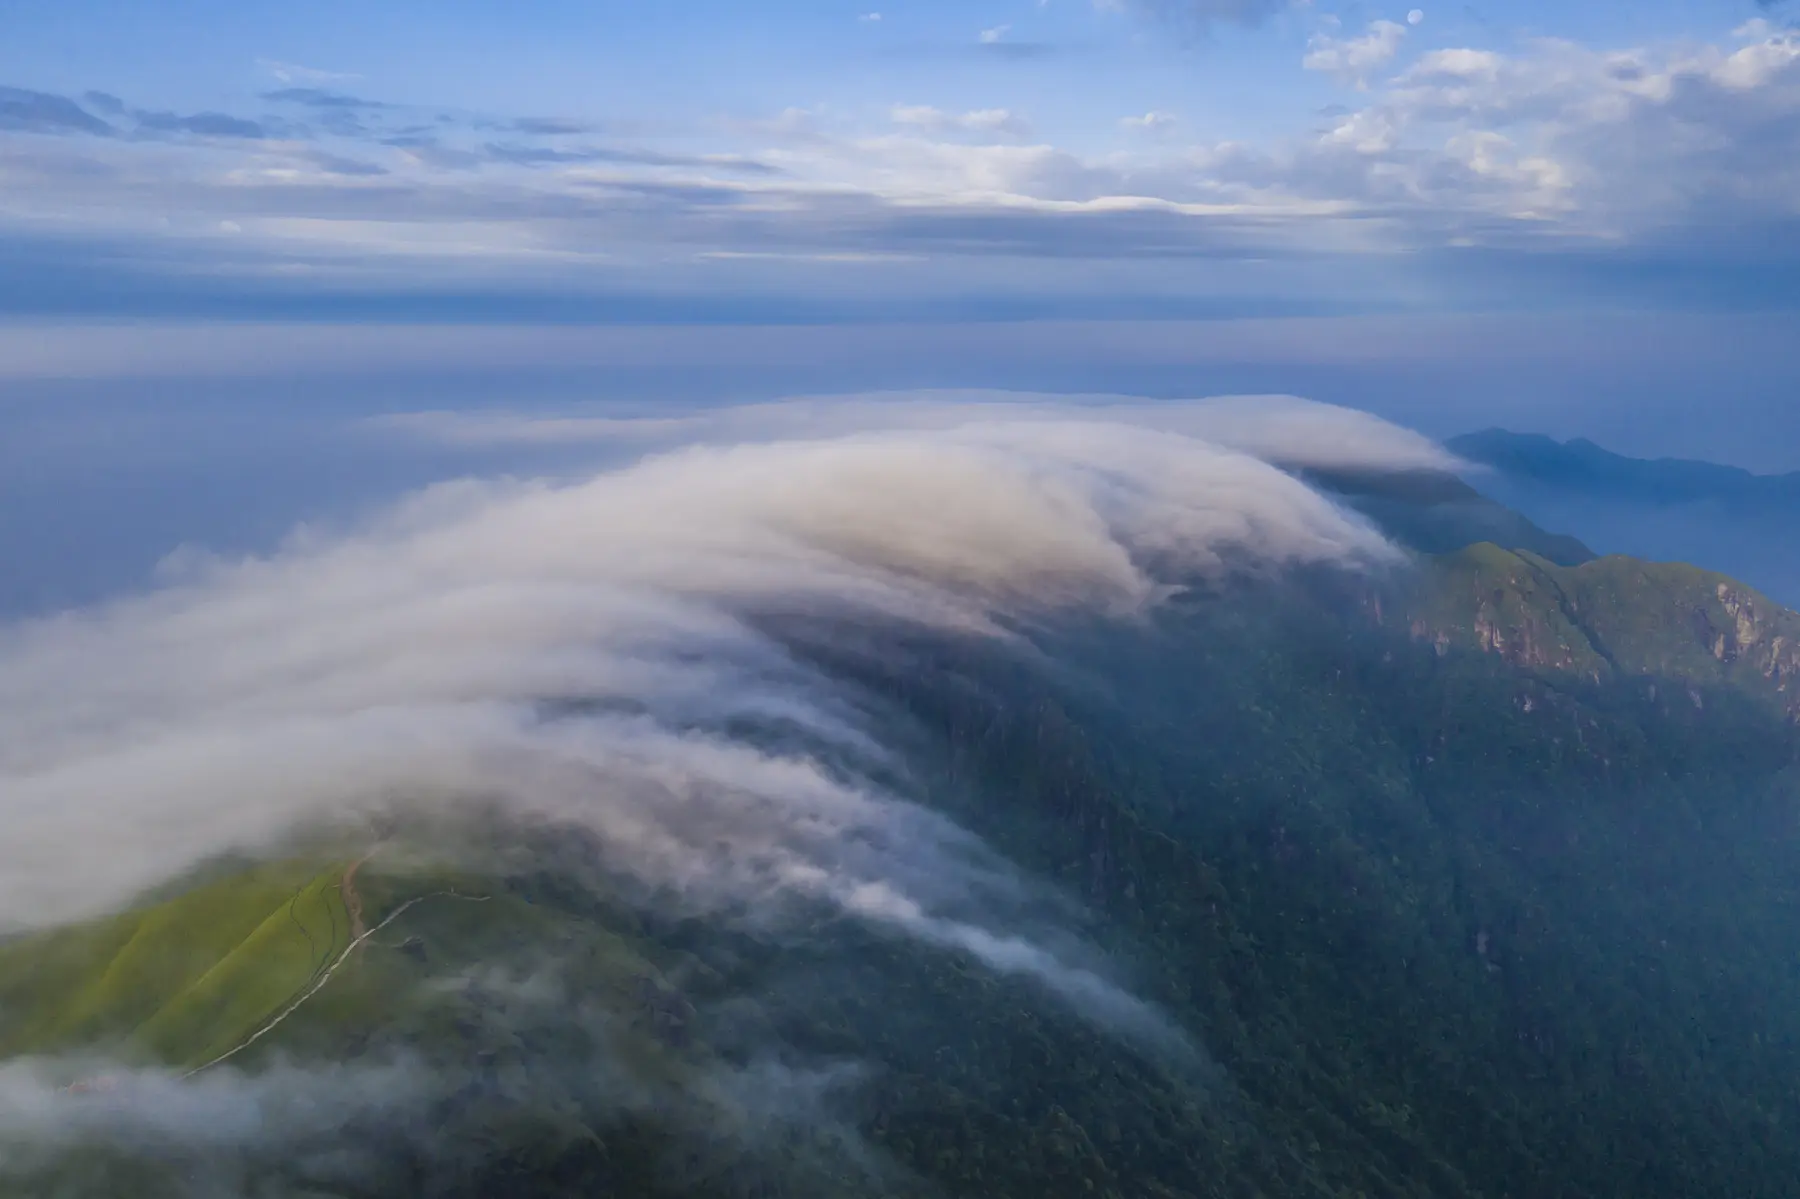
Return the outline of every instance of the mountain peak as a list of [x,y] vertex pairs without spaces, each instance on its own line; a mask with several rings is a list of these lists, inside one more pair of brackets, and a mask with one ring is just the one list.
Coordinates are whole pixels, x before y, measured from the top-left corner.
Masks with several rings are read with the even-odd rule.
[[1582,675],[1594,682],[1667,679],[1698,687],[1732,689],[1779,707],[1789,719],[1800,720],[1800,615],[1728,576],[1685,564],[1650,562],[1617,554],[1563,567],[1528,550],[1512,551],[1485,542],[1436,559],[1408,613],[1413,638],[1433,641],[1441,654],[1456,646],[1498,655],[1516,667],[1532,671]]

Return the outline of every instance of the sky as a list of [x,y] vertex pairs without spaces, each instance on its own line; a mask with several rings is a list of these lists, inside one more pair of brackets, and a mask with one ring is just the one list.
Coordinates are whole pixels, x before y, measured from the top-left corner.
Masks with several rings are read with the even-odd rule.
[[557,410],[762,401],[789,395],[971,387],[1178,397],[1270,391],[1365,409],[1438,437],[1492,425],[1592,438],[1627,454],[1703,456],[1760,470],[1800,470],[1800,4],[1731,0],[1372,4],[1306,0],[1029,0],[622,4],[596,0],[269,3],[0,0],[0,561],[0,613],[101,594],[182,542],[263,547],[285,528],[458,470],[533,465],[374,445],[357,431],[381,413],[451,409]]
[[[1495,425],[1779,471],[1800,463],[1800,0],[1400,0],[651,0],[56,0],[0,0],[0,818],[0,932],[82,914],[229,846],[259,846],[371,796],[500,796],[534,818],[583,819],[644,885],[690,888],[699,912],[793,894],[1027,977],[1168,1055],[1162,1018],[1098,972],[1071,929],[1019,930],[1025,890],[963,831],[839,770],[882,748],[845,695],[760,629],[767,614],[827,612],[991,633],[1048,612],[1132,615],[1168,593],[1154,566],[1189,579],[1243,566],[1390,564],[1398,551],[1295,475],[1302,468],[1453,469],[1430,439]],[[830,753],[773,756],[741,730],[792,726]],[[541,701],[566,695],[580,735]]]
[[0,47],[0,310],[17,317],[793,323],[868,320],[1281,316],[1400,311],[1556,309],[1771,310],[1795,303],[1800,249],[1800,43],[1777,6],[1726,0],[1414,8],[1283,0],[1004,0],[994,3],[679,3],[225,3],[76,0],[57,5],[0,4],[7,35]]

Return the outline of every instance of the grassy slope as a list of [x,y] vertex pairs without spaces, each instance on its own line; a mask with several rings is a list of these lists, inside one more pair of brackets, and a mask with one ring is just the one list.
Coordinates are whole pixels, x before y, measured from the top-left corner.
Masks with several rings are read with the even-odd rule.
[[193,891],[77,929],[31,937],[0,946],[0,1054],[41,1053],[67,1048],[111,1045],[133,1056],[179,1065],[197,1065],[237,1044],[278,1011],[348,945],[349,922],[338,887],[343,864],[274,863],[208,883]]
[[[289,862],[258,866],[113,917],[0,945],[0,1057],[102,1048],[138,1060],[181,1068],[204,1064],[235,1048],[301,998],[350,945],[350,923],[340,888],[347,863]],[[620,936],[598,922],[571,923],[567,914],[495,890],[494,879],[464,877],[454,872],[386,873],[370,864],[358,875],[368,927],[376,928],[389,913],[399,913],[291,1017],[269,1045],[331,1052],[384,1026],[418,1021],[421,1036],[449,1027],[451,1008],[418,996],[418,985],[468,963],[509,960],[519,945],[567,946],[579,939],[580,953],[557,955],[562,966],[580,962],[589,997],[623,1009],[631,1005],[638,979],[661,980],[660,972]]]
[[[1793,619],[1705,573],[1606,560],[1570,570],[1484,545],[1448,559],[1375,652],[1347,651],[1345,626],[1323,608],[1224,603],[1173,614],[1156,641],[1097,643],[1092,661],[1118,689],[1118,710],[1088,708],[986,650],[863,677],[925,729],[943,765],[934,796],[1016,858],[1094,904],[1106,942],[1141,963],[1141,986],[1196,1031],[1233,1082],[1206,1101],[1006,979],[848,928],[777,946],[676,922],[661,925],[499,880],[365,875],[370,923],[416,894],[450,887],[491,900],[423,903],[378,937],[269,1046],[344,1061],[373,1037],[433,1054],[453,1076],[457,1144],[546,1179],[592,1157],[584,1186],[623,1195],[704,1193],[741,1166],[729,1153],[698,1156],[693,1186],[659,1190],[660,1170],[621,1165],[668,1128],[599,1137],[591,1104],[554,1063],[592,1060],[574,1020],[524,1028],[504,985],[484,995],[480,968],[532,948],[562,964],[638,1082],[680,1091],[714,1050],[672,1044],[644,995],[674,995],[673,962],[697,1000],[757,995],[783,1039],[808,1055],[879,1063],[879,1102],[851,1114],[871,1140],[950,1195],[1352,1195],[1784,1196],[1800,1159],[1780,1130],[1800,1118],[1800,977],[1782,952],[1797,902],[1789,836],[1756,841],[1757,795],[1779,786],[1781,678],[1760,663]],[[175,1062],[192,1062],[249,1031],[305,983],[319,926],[343,921],[336,864],[265,866],[111,920],[0,949],[0,1054],[117,1039]],[[1640,674],[1751,696],[1741,721],[1715,701],[1643,702]],[[784,1009],[778,980],[798,976],[800,996]]]
[[[404,1063],[413,1078],[429,1078],[436,1146],[432,1195],[490,1195],[491,1170],[556,1173],[570,1162],[601,1161],[611,1177],[634,1180],[624,1194],[652,1196],[664,1171],[656,1129],[626,1144],[602,1143],[594,1125],[618,1113],[591,1103],[592,1064],[606,1061],[612,1085],[671,1106],[704,1090],[706,1050],[670,1033],[687,1011],[670,981],[591,895],[579,912],[536,893],[528,880],[503,881],[450,870],[360,868],[357,883],[371,935],[321,988],[312,986],[349,944],[349,923],[339,889],[346,863],[303,862],[237,869],[129,913],[0,945],[0,1058],[69,1052],[78,1063],[91,1053],[180,1069],[208,1064],[287,1011],[274,1032],[232,1059],[232,1067],[252,1071],[277,1059],[337,1065]],[[38,1162],[0,1139],[0,1195],[7,1199],[60,1195],[117,1199],[173,1199],[193,1193],[197,1173],[222,1170],[232,1187],[283,1196],[293,1184],[276,1134],[277,1160],[214,1150],[189,1159],[176,1144],[150,1154],[105,1143]],[[342,1189],[310,1183],[294,1193],[375,1199],[422,1185],[408,1108],[401,1104],[387,1133],[362,1116],[347,1131],[368,1155]],[[701,1143],[685,1167],[700,1179],[733,1174],[741,1146]],[[754,1124],[743,1111],[722,1100],[706,1111],[712,1123]],[[299,1153],[336,1153],[348,1147],[333,1133]]]

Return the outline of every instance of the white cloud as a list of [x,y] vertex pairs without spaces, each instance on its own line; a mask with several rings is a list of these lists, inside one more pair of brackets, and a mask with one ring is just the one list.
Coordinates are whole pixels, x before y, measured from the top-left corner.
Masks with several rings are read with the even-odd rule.
[[327,70],[259,57],[256,64],[279,82],[294,84],[314,84],[350,81],[362,77],[356,74]]
[[1302,61],[1304,69],[1330,74],[1364,86],[1368,74],[1392,60],[1406,36],[1406,26],[1387,20],[1373,21],[1365,34],[1359,37],[1344,39],[1323,32],[1315,34],[1309,41],[1308,50]]
[[1464,48],[1429,52],[1400,75],[1376,107],[1399,128],[1448,129],[1445,156],[1469,164],[1471,146],[1505,150],[1514,167],[1476,171],[1513,210],[1561,217],[1569,230],[1617,238],[1694,223],[1715,225],[1722,210],[1759,223],[1790,221],[1800,214],[1800,35],[1753,29],[1746,44],[1734,49],[1712,47],[1602,52],[1551,40],[1517,56]]
[[[246,1189],[245,1176],[302,1165],[311,1187],[357,1192],[401,1146],[439,1158],[457,1154],[456,1133],[421,1117],[430,1109],[442,1114],[467,1077],[442,1058],[364,1053],[353,1063],[275,1061],[246,1071],[229,1063],[189,1075],[89,1056],[14,1058],[0,1063],[0,1185],[11,1194],[65,1194],[73,1155],[91,1155],[99,1168],[83,1174],[83,1194],[131,1193],[179,1178],[179,1194],[225,1198],[272,1192]],[[535,1031],[554,1025],[555,1058],[532,1056],[534,1095],[548,1106],[574,1099],[603,1114],[652,1111],[669,1124],[702,1126],[713,1146],[728,1142],[747,1150],[795,1127],[835,1136],[862,1161],[863,1145],[830,1105],[863,1079],[863,1070],[848,1061],[812,1068],[784,1063],[768,1048],[740,1064],[713,1061],[674,1076],[647,1070],[616,1052],[616,1015],[589,991],[571,986],[555,967],[529,957],[545,948],[537,946],[468,974],[435,979],[431,987],[502,998],[507,1028],[529,1045]],[[382,1133],[380,1147],[369,1143],[376,1128]]]
[[949,430],[981,421],[1057,423],[1076,417],[1189,436],[1285,466],[1342,469],[1455,471],[1463,464],[1430,439],[1361,411],[1279,395],[1148,401],[1121,395],[1053,396],[1027,392],[953,391],[930,390],[797,399],[706,409],[679,417],[538,415],[504,412],[422,412],[375,418],[370,427],[455,445],[523,445],[579,443],[647,448],[662,444],[741,444],[752,440],[834,438],[856,433]]
[[1367,94],[1322,130],[1259,142],[1192,143],[1157,111],[1118,124],[1119,144],[1073,150],[1003,106],[963,112],[922,104],[889,111],[875,127],[828,108],[721,126],[712,146],[599,147],[584,161],[570,137],[499,160],[474,135],[394,148],[353,129],[331,159],[385,174],[336,173],[322,165],[321,143],[273,138],[245,147],[0,135],[0,169],[7,177],[0,227],[167,244],[207,235],[202,252],[231,262],[219,277],[276,269],[336,276],[364,271],[376,250],[475,269],[573,272],[589,266],[761,258],[839,264],[981,255],[1115,257],[1298,249],[1364,253],[1452,245],[1509,246],[1540,238],[1580,238],[1606,248],[1697,240],[1783,246],[1783,224],[1800,216],[1800,39],[1767,21],[1748,22],[1731,41],[1597,49],[1542,39],[1510,49],[1439,45],[1393,71],[1407,26],[1382,20],[1355,37],[1322,30],[1306,54],[1307,66],[1362,85]]
[[1120,124],[1128,128],[1154,133],[1166,131],[1178,123],[1178,119],[1173,113],[1157,110],[1153,110],[1143,114],[1121,118]]
[[1464,48],[1448,48],[1428,52],[1420,57],[1414,65],[1400,80],[1403,85],[1409,82],[1436,77],[1459,79],[1495,80],[1508,59],[1497,52]]
[[[13,1058],[0,1062],[0,1188],[11,1194],[69,1194],[71,1172],[81,1174],[80,1192],[110,1194],[177,1185],[181,1194],[213,1197],[244,1196],[246,1164],[303,1158],[322,1186],[353,1184],[366,1175],[372,1158],[346,1134],[384,1124],[397,1142],[410,1139],[410,1115],[444,1093],[444,1082],[411,1061],[378,1062],[374,1052],[353,1063],[320,1063],[304,1066],[278,1061],[251,1075],[225,1066],[190,1077],[99,1057]],[[72,1160],[89,1164],[72,1172]]]
[[931,106],[897,106],[890,111],[895,124],[935,133],[958,131],[1024,136],[1029,133],[1029,126],[1021,117],[1007,109],[985,109],[953,114]]
[[996,44],[1002,41],[1011,30],[1011,25],[1005,24],[989,28],[980,32],[978,39],[981,44]]
[[[1141,410],[1112,419],[1105,408],[1048,408],[1023,415],[997,404],[941,410],[932,423],[793,438],[744,436],[688,446],[572,484],[462,483],[431,489],[352,537],[299,536],[276,556],[234,564],[197,562],[161,592],[0,632],[0,926],[43,925],[108,908],[216,851],[277,845],[298,822],[347,820],[394,801],[439,808],[479,801],[592,829],[610,868],[704,911],[743,908],[772,920],[795,898],[826,904],[1030,976],[1107,1022],[1152,1027],[1153,1013],[1007,914],[1023,883],[967,834],[854,769],[887,753],[833,681],[798,661],[755,617],[770,612],[918,623],[1001,637],[997,621],[1074,608],[1130,617],[1165,593],[1165,571],[1206,575],[1242,565],[1384,561],[1393,552],[1369,527],[1262,460],[1172,429],[1217,427],[1225,441],[1295,445],[1299,438],[1249,414]],[[804,733],[805,748],[774,752],[732,731],[774,721]],[[582,715],[547,720],[544,702],[583,701]],[[1330,410],[1293,409],[1281,421],[1333,421]]]

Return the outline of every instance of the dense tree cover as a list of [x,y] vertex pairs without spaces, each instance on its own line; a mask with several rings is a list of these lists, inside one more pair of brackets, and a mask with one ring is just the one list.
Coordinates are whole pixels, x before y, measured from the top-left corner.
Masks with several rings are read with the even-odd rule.
[[[189,1154],[130,1146],[30,1163],[16,1194],[476,1195],[1452,1196],[1778,1197],[1800,1179],[1800,853],[1795,730],[1778,660],[1755,657],[1789,629],[1792,616],[1699,573],[1603,560],[1570,567],[1481,547],[1388,580],[1323,576],[1197,586],[1144,624],[1017,629],[1022,645],[771,618],[794,650],[847,681],[905,758],[892,781],[1081,902],[1082,931],[1185,1032],[1187,1047],[1122,1038],[1047,997],[1036,983],[821,910],[775,928],[685,917],[595,877],[577,837],[520,833],[507,868],[472,874],[371,866],[361,888],[371,922],[425,895],[245,1063],[423,1061],[436,1089],[429,1106],[367,1112],[309,1144]],[[219,962],[260,963],[284,992],[312,977],[342,942],[328,889],[355,851],[233,873],[104,924],[0,947],[0,1049],[15,1054],[90,1044],[186,1067],[204,1060],[243,1001],[194,987]],[[269,923],[289,892],[302,919]]]
[[[1082,892],[1119,922],[1168,1006],[1187,1015],[1255,1115],[1250,1124],[1308,1165],[1300,1176],[1326,1194],[1785,1195],[1800,1159],[1795,1138],[1797,1041],[1793,734],[1780,706],[1727,689],[1655,702],[1636,679],[1593,681],[1568,672],[1523,673],[1496,656],[1372,630],[1312,602],[1265,595],[1191,603],[1146,639],[1095,638],[1090,661],[1112,681],[1106,693],[1041,694],[1035,705],[943,701],[969,689],[912,684],[960,766],[980,780],[961,816]],[[1021,835],[1020,811],[1038,812],[1035,837]]]

